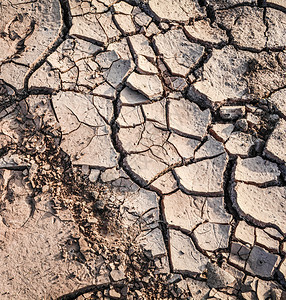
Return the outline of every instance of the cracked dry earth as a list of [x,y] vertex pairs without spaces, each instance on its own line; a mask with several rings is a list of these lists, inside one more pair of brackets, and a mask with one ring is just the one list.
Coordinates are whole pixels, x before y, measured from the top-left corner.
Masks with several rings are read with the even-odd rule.
[[286,299],[286,56],[286,0],[257,1],[253,0],[95,0],[89,1],[69,0],[3,0],[0,4],[0,293],[0,299],[268,299]]

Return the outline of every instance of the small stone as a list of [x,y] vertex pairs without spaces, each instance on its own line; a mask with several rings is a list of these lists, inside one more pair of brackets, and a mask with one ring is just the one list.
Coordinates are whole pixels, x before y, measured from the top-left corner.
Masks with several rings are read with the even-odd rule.
[[245,114],[245,107],[243,106],[222,106],[219,111],[221,118],[222,118],[226,120],[234,120],[243,117]]
[[144,74],[156,74],[158,73],[158,69],[150,62],[144,57],[146,56],[138,55],[137,60],[136,58],[137,68],[138,72]]
[[120,1],[120,2],[113,4],[114,11],[117,13],[121,13],[123,14],[130,15],[133,9],[133,6],[123,1]]
[[120,299],[121,298],[121,294],[119,293],[114,289],[110,289],[109,294],[109,295],[111,298]]
[[152,18],[143,12],[139,12],[141,13],[136,14],[134,18],[135,22],[140,26],[145,26],[147,27],[150,23],[152,20]]
[[96,169],[91,169],[90,171],[89,180],[94,183],[95,182],[96,182],[100,173],[100,170]]
[[110,273],[110,275],[113,281],[117,281],[124,280],[126,277],[124,273],[122,272],[124,271],[118,270],[112,270]]
[[247,132],[248,128],[248,121],[245,119],[240,119],[236,121],[235,126],[236,129],[243,132]]
[[245,268],[245,264],[249,256],[251,249],[247,246],[237,242],[232,242],[231,247],[231,249],[229,257],[229,262],[243,269]]

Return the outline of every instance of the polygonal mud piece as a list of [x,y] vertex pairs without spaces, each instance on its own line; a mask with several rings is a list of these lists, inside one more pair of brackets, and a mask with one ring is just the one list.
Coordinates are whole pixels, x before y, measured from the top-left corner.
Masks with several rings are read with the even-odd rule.
[[219,249],[223,249],[228,247],[230,235],[231,233],[231,226],[229,225],[218,224],[212,223],[206,223],[199,225],[194,231],[194,235],[198,243],[199,247],[207,251],[214,251]]
[[1,65],[0,74],[0,78],[5,78],[5,82],[6,81],[15,88],[19,90],[23,87],[24,79],[27,72],[29,68],[27,66],[21,65],[16,64],[12,62],[11,62]]
[[163,199],[164,214],[167,224],[172,226],[186,230],[190,232],[199,224],[203,222],[203,220],[201,217],[201,207],[199,207],[193,197],[185,194],[180,191],[178,191],[170,195],[166,195]]
[[98,16],[98,20],[103,29],[106,34],[108,38],[108,41],[113,40],[119,37],[120,36],[120,32],[117,28],[113,21],[113,16],[111,12],[110,11],[108,12],[103,14],[99,14]]
[[195,39],[214,44],[226,43],[228,39],[226,32],[218,27],[214,27],[214,25],[210,25],[210,22],[207,20],[198,20],[200,21],[196,21],[191,25],[185,26],[184,28],[186,32],[187,35]]
[[146,233],[144,232],[139,235],[136,239],[143,248],[146,251],[150,251],[153,258],[158,257],[166,256],[167,254],[163,237],[162,232],[159,228],[156,228]]
[[82,122],[88,125],[96,127],[105,131],[105,127],[106,125],[102,117],[99,115],[97,110],[93,103],[92,95],[84,95],[79,93],[69,92],[60,92],[53,96],[52,99],[53,104],[56,114],[61,126],[63,133],[68,133],[77,128],[80,124]]
[[223,187],[224,173],[227,163],[228,159],[226,154],[224,154],[212,159],[208,159],[195,163],[189,165],[176,168],[175,172],[180,181],[180,184],[187,190],[192,193],[201,195],[216,196],[223,195],[224,192]]
[[274,250],[277,254],[279,251],[279,241],[276,240],[270,237],[264,230],[257,228],[256,229],[256,243],[262,247],[273,251]]
[[224,288],[228,286],[233,286],[236,280],[235,277],[221,268],[214,264],[209,262],[207,265],[207,285],[211,288],[216,288],[216,289],[220,288]]
[[202,202],[202,206],[201,210],[202,212],[201,217],[209,222],[216,223],[228,224],[230,223],[232,219],[232,215],[227,212],[224,206],[224,201],[223,197],[200,197],[194,196],[195,202],[200,201]]
[[275,183],[277,184],[280,173],[279,169],[276,163],[273,163],[267,160],[265,160],[259,156],[250,158],[242,159],[238,157],[237,162],[235,169],[234,178],[237,181],[242,181],[246,183],[251,183],[259,185],[270,183]]
[[31,77],[29,81],[29,87],[47,87],[55,90],[59,90],[61,85],[60,82],[60,76],[58,71],[56,70],[52,70],[52,68],[48,63],[44,63]]
[[227,141],[231,134],[234,129],[234,125],[232,124],[213,124],[211,128],[210,127],[210,132],[218,141],[223,142]]
[[194,103],[192,103],[188,100],[183,98],[178,101],[176,100],[171,100],[169,106],[169,118],[170,128],[181,133],[198,139],[202,139],[206,134],[207,130],[207,126],[209,125],[211,118],[211,114],[209,109],[203,111]]
[[130,14],[131,14],[132,10],[133,10],[133,6],[123,1],[120,1],[120,2],[113,4],[114,11],[117,13]]
[[137,24],[137,25],[141,26],[145,26],[147,27],[150,23],[152,20],[152,18],[145,13],[143,12],[139,12],[141,13],[136,14],[134,18],[134,19]]
[[251,251],[251,252],[247,261],[246,268],[246,270],[254,275],[259,276],[266,278],[268,278],[272,277],[275,271],[275,269],[278,265],[280,261],[280,257],[276,255],[272,254],[261,248],[255,245]]
[[211,158],[215,156],[221,155],[221,154],[225,153],[224,147],[222,143],[214,139],[212,136],[208,135],[207,138],[206,142],[195,152],[195,159]]
[[127,156],[124,160],[124,161],[135,174],[147,182],[148,182],[153,179],[164,170],[168,167],[167,166],[166,164],[162,162],[149,151],[139,154],[132,154]]
[[281,119],[276,126],[274,130],[270,136],[267,142],[265,147],[264,154],[271,159],[273,159],[277,161],[277,162],[284,163],[286,162],[286,150],[285,152],[286,146],[286,121],[282,119]]
[[263,19],[263,8],[251,8],[246,6],[244,7],[239,7],[232,9],[225,10],[216,12],[216,19],[217,23],[221,25],[225,28],[230,31],[233,38],[233,42],[237,45],[241,47],[250,48],[258,50],[262,50],[266,45],[266,38],[265,36],[266,26]]
[[142,34],[139,34],[135,35],[128,37],[129,42],[131,46],[131,49],[134,55],[138,57],[139,55],[143,56],[148,59],[154,63],[156,60],[156,56],[152,48],[149,44],[149,40]]
[[221,118],[225,120],[234,120],[244,116],[245,114],[245,107],[243,106],[222,106],[219,111],[220,113]]
[[73,18],[73,24],[70,30],[69,34],[72,36],[78,37],[80,38],[85,37],[95,41],[101,44],[105,44],[108,40],[106,34],[97,19],[96,15],[94,14],[88,14],[84,16],[78,16]]
[[230,136],[228,140],[225,144],[225,148],[230,155],[237,155],[241,157],[247,157],[249,154],[251,149],[254,145],[254,137],[253,137],[249,134],[248,134],[241,132],[233,132]]
[[120,59],[112,63],[112,64],[109,70],[106,75],[106,81],[116,89],[116,88],[120,87],[125,79],[133,70],[135,66],[132,60],[124,60]]
[[169,242],[171,263],[174,271],[175,272],[194,275],[202,273],[205,270],[208,260],[209,259],[199,252],[196,248],[190,237],[176,230],[170,229],[169,232],[170,238]]
[[131,226],[138,222],[142,223],[142,227],[146,227],[147,229],[154,228],[158,227],[159,214],[159,210],[158,197],[156,193],[142,189],[135,185],[135,190],[125,195],[123,204],[122,205],[122,210],[123,224],[127,226]]
[[[20,168],[24,168],[29,166],[30,164],[26,161],[18,154],[11,152],[9,152],[3,156],[1,156],[0,161],[0,169]],[[2,148],[1,141],[1,134],[0,137],[0,149]]]
[[147,120],[158,123],[159,128],[160,126],[167,127],[166,112],[166,101],[164,98],[162,101],[158,101],[147,105],[145,105],[142,107],[146,118]]
[[117,164],[118,155],[113,147],[110,135],[111,131],[106,128],[105,134],[103,132],[99,135],[90,127],[86,125],[81,124],[78,129],[66,135],[64,135],[61,144],[62,149],[70,155],[72,160],[73,164],[78,165],[87,165],[95,167],[103,167],[107,168],[116,166]]
[[183,137],[175,133],[171,133],[171,134],[169,137],[168,142],[174,145],[179,154],[183,159],[187,159],[192,158],[194,157],[194,153],[195,149],[199,146],[200,142],[200,141],[194,139]]
[[239,222],[235,230],[235,237],[239,240],[243,241],[250,244],[251,245],[253,245],[255,240],[255,227],[249,225],[244,221],[243,220]]
[[175,191],[178,187],[177,182],[171,172],[169,172],[161,176],[153,182],[151,184],[153,187],[161,191],[162,195],[163,194],[169,193]]
[[230,263],[239,267],[243,269],[245,268],[245,265],[250,253],[251,249],[247,246],[237,242],[232,242],[231,244],[231,248],[229,256],[229,261]]
[[106,83],[101,84],[95,88],[94,88],[92,92],[95,96],[96,95],[104,97],[111,99],[115,99],[116,97],[116,91],[112,86],[105,82]]
[[150,102],[150,100],[141,94],[127,87],[125,87],[121,92],[119,98],[123,106],[124,105],[138,105],[148,103]]
[[144,75],[133,72],[128,78],[126,84],[131,88],[138,91],[151,100],[156,100],[162,96],[163,94],[163,87],[160,78],[156,75]]
[[163,59],[165,63],[168,67],[173,75],[186,76],[193,67],[197,64],[204,53],[204,47],[198,44],[192,43],[187,39],[184,33],[180,28],[176,30],[171,30],[166,33],[155,36],[154,39],[155,45]]
[[136,32],[136,28],[134,24],[131,16],[130,15],[120,14],[115,14],[114,16],[114,20],[117,25],[122,33],[125,34],[131,34]]
[[244,75],[248,69],[248,65],[247,61],[252,58],[252,54],[247,53],[247,57],[245,52],[236,50],[233,46],[227,46],[220,50],[214,49],[211,57],[204,65],[202,69],[202,80],[196,82],[192,85],[198,92],[205,95],[208,101],[207,104],[212,106],[218,104],[227,99],[239,99],[244,98],[248,91],[247,81],[243,79]]
[[125,60],[129,59],[133,59],[129,48],[128,43],[126,38],[123,38],[118,41],[111,43],[110,42],[106,50],[110,51],[114,50],[121,58],[121,59],[125,59]]
[[262,188],[247,184],[243,183],[237,183],[233,189],[232,198],[233,203],[235,207],[238,211],[240,215],[245,216],[245,218],[255,219],[258,223],[267,224],[267,223],[274,224],[279,227],[284,233],[286,232],[285,215],[285,209],[284,205],[286,194],[286,187],[281,187],[273,186],[265,188]]
[[192,299],[197,300],[207,299],[210,289],[207,285],[205,281],[202,281],[196,280],[192,278],[186,278],[186,281],[189,289],[191,293]]
[[95,59],[95,60],[101,68],[106,69],[110,68],[113,62],[114,62],[120,59],[120,56],[115,52],[117,51],[111,50],[113,51],[108,51],[102,52],[98,54],[97,55]]
[[133,127],[140,124],[144,123],[144,120],[142,112],[140,107],[138,106],[134,107],[128,106],[122,106],[120,113],[116,121],[120,126],[121,127]]
[[269,102],[275,105],[278,110],[282,113],[285,118],[286,118],[286,88],[279,90],[273,93],[268,99]]
[[158,74],[158,70],[156,66],[155,66],[149,61],[144,57],[146,56],[139,55],[138,56],[136,59],[136,70],[140,73],[150,75],[154,74]]
[[268,29],[266,33],[267,39],[267,47],[272,48],[281,48],[279,49],[285,48],[286,40],[286,22],[285,11],[283,12],[275,9],[269,8],[267,8],[266,13],[265,19],[267,23]]
[[172,20],[182,22],[187,21],[191,18],[199,17],[204,15],[203,10],[199,5],[196,0],[191,2],[184,0],[150,0],[149,3],[150,8],[160,19],[165,20]]

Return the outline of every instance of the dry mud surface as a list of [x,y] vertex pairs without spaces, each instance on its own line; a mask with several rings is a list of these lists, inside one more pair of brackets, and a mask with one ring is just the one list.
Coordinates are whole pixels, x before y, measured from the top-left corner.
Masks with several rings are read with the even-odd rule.
[[286,67],[286,0],[127,0],[123,1],[103,0],[82,1],[78,0],[2,0],[0,4],[0,293],[0,299],[244,299],[286,299]]

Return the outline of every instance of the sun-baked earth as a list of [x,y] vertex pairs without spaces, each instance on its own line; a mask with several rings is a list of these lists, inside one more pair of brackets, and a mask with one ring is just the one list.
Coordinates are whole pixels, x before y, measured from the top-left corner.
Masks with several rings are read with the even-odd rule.
[[43,0],[39,1],[3,0],[0,4],[0,293],[0,299],[198,299],[247,300],[286,299],[286,43],[286,0],[121,0]]

